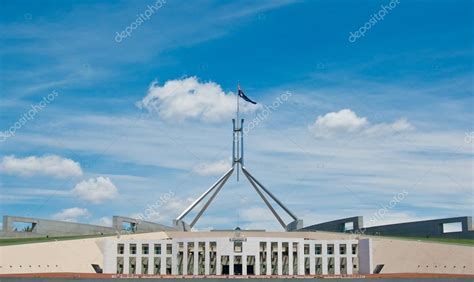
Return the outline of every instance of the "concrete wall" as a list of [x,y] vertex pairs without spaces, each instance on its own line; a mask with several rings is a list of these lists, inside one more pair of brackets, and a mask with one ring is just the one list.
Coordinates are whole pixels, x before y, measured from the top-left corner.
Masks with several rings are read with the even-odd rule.
[[[31,237],[60,236],[93,235],[108,235],[115,234],[122,231],[122,223],[126,222],[131,223],[136,227],[131,233],[137,233],[163,231],[170,231],[175,230],[174,228],[159,224],[126,217],[116,216],[113,217],[113,226],[109,227],[87,224],[61,221],[24,217],[6,215],[3,218],[3,229],[0,233],[0,237],[11,238]],[[13,222],[21,222],[34,224],[31,232],[18,231],[14,231],[13,226]]]
[[363,227],[363,217],[361,216],[357,216],[355,217],[345,218],[313,225],[305,227],[301,229],[298,230],[301,231],[313,231],[317,230],[321,231],[338,232],[344,232],[345,230],[344,228],[346,223],[352,222],[353,226],[353,230],[357,230]]
[[[0,246],[0,274],[17,273],[36,273],[65,272],[94,273],[95,271],[90,264],[97,264],[102,268],[104,264],[103,257],[103,241],[110,237],[104,237],[81,239],[59,241],[5,246]],[[144,237],[152,236],[155,238],[167,238],[164,232],[159,233],[146,233],[140,234],[120,235],[121,238],[134,238],[138,239]],[[114,234],[112,238],[118,238]],[[62,279],[56,280],[61,281]]]
[[380,264],[385,265],[380,273],[439,273],[466,274],[474,274],[474,247],[443,243],[420,242],[415,240],[398,240],[385,238],[381,236],[372,236],[373,254],[373,269]]
[[[474,239],[474,232],[472,224],[472,217],[459,217],[440,219],[403,223],[369,227],[363,227],[363,220],[361,216],[346,218],[309,226],[299,230],[300,231],[317,231],[344,232],[344,224],[347,222],[353,222],[354,230],[347,232],[352,232],[358,234],[388,236],[425,237],[451,238],[462,239]],[[448,223],[454,223],[456,222],[460,222],[462,226],[462,231],[458,232],[443,233],[443,224]]]
[[[85,235],[97,235],[114,234],[116,230],[111,227],[107,227],[94,225],[53,220],[4,215],[3,220],[3,229],[2,236],[7,237],[27,237],[62,236]],[[18,222],[33,223],[33,230],[29,232],[14,231],[13,226],[13,222]]]
[[[440,237],[447,238],[470,239],[474,239],[474,233],[472,225],[472,217],[456,217],[454,218],[450,218],[430,220],[395,224],[370,227],[364,228],[364,234],[369,235],[396,236],[425,237]],[[463,231],[459,232],[443,233],[443,223],[454,223],[456,222],[461,222]]]
[[121,224],[126,223],[131,223],[134,228],[133,232],[139,233],[144,232],[170,231],[175,230],[177,230],[175,228],[155,223],[127,217],[117,216],[113,216],[113,223],[112,227],[116,230],[122,230],[123,225]]
[[372,243],[371,239],[362,239],[360,240],[359,241],[359,267],[360,265],[359,273],[364,274],[369,274],[373,273],[374,266],[373,265],[373,252]]

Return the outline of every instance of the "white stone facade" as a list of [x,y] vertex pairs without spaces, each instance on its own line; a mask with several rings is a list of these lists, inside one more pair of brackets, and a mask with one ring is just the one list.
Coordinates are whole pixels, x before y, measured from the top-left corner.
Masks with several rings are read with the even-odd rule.
[[299,238],[243,237],[190,237],[154,240],[148,239],[106,239],[104,247],[104,273],[121,274],[176,275],[336,275],[365,274],[366,270],[372,269],[372,252],[371,239],[351,240],[319,240]]

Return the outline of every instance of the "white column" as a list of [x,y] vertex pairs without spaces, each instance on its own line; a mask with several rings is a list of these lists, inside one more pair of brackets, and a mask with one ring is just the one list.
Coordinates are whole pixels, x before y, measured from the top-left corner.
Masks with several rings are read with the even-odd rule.
[[272,253],[271,246],[271,242],[268,242],[267,240],[266,245],[267,252],[266,265],[266,275],[271,275],[271,257]]
[[117,272],[117,259],[118,255],[117,251],[118,247],[118,242],[114,240],[110,239],[106,239],[105,241],[104,239],[104,259],[103,272],[105,273],[116,274]]
[[353,267],[352,260],[352,256],[350,256],[346,250],[346,254],[347,254],[349,255],[346,255],[346,264],[347,274],[353,274]]
[[242,275],[247,275],[247,255],[242,255]]
[[297,251],[298,259],[298,275],[303,275],[305,274],[304,265],[304,240],[300,240],[298,243],[298,253]]
[[136,261],[136,274],[141,274],[142,270],[142,256],[137,256]]
[[360,239],[358,244],[359,272],[361,274],[368,274],[372,273],[373,268],[372,249],[372,240],[370,239]]
[[315,275],[315,246],[314,242],[310,242],[309,245],[309,253],[310,269],[310,273],[311,275]]
[[141,274],[142,267],[142,263],[141,262],[143,254],[142,251],[142,243],[138,243],[136,244],[137,248],[137,252],[136,250],[137,255],[136,262],[136,274]]
[[229,257],[229,275],[234,275],[234,256],[232,253]]
[[282,275],[282,242],[280,241],[278,242],[277,243],[277,271],[278,275]]
[[183,268],[182,266],[183,271],[183,275],[187,275],[188,271],[188,243],[187,241],[183,241]]
[[123,273],[125,274],[129,274],[129,266],[130,248],[130,244],[128,243],[124,243],[124,268]]
[[178,273],[177,260],[178,248],[177,244],[173,242],[172,245],[171,265],[171,271],[172,275],[177,275]]
[[210,271],[210,243],[211,242],[207,241],[205,243],[205,274],[208,275],[209,275]]
[[217,275],[221,275],[222,273],[222,266],[221,255],[219,251],[219,248],[217,248],[216,255],[216,273]]
[[328,263],[327,246],[327,242],[323,242],[321,243],[322,251],[322,273],[323,275],[327,275],[328,273]]
[[200,242],[196,241],[194,243],[194,262],[193,273],[194,275],[198,275],[198,253],[199,249],[198,247],[198,243]]
[[334,263],[334,271],[335,275],[340,275],[340,254],[339,243],[335,242],[334,245],[334,252],[335,256]]
[[154,262],[153,256],[154,252],[154,246],[153,242],[149,241],[148,244],[149,247],[148,252],[148,273],[149,275],[153,274]]
[[289,275],[293,275],[293,242],[288,242],[289,251],[288,252],[289,267],[288,268]]
[[166,251],[166,243],[161,243],[161,259],[160,274],[162,275],[166,274],[166,256],[167,258]]

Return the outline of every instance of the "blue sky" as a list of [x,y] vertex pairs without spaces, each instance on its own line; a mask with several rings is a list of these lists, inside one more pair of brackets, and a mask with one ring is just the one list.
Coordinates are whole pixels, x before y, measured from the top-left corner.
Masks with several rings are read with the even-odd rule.
[[[0,147],[1,213],[108,225],[112,215],[134,216],[147,213],[147,219],[167,224],[223,173],[230,163],[231,145],[231,119],[234,115],[235,91],[238,80],[247,95],[258,102],[258,106],[243,105],[246,124],[255,123],[246,137],[246,167],[308,224],[362,214],[368,225],[432,218],[473,215],[473,75],[474,37],[472,1],[399,1],[390,9],[385,8],[383,20],[369,21],[391,1],[115,1],[10,1],[0,0],[0,103],[1,125]],[[195,228],[280,228],[247,182],[235,182],[234,176]],[[117,42],[116,37],[149,9],[148,4],[156,7],[147,20],[142,18],[128,36]],[[266,118],[256,119],[268,105],[277,105]],[[369,26],[364,35],[351,42],[348,36]],[[164,195],[172,195],[170,199],[149,210]],[[393,198],[401,193],[407,195],[393,205]],[[385,206],[384,216],[371,220]],[[29,119],[22,119],[27,112],[34,113]],[[45,99],[40,110],[31,112]]]

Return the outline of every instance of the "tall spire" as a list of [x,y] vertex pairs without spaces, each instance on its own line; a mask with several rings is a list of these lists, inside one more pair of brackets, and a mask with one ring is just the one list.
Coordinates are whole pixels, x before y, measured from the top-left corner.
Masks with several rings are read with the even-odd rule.
[[[173,221],[174,226],[180,230],[189,231],[194,226],[216,196],[223,187],[234,171],[237,170],[237,181],[239,181],[239,172],[241,169],[243,174],[260,197],[273,214],[277,220],[286,231],[292,231],[302,228],[303,222],[299,219],[280,201],[251,174],[244,166],[243,155],[244,157],[243,126],[244,119],[240,119],[239,112],[239,99],[241,98],[247,102],[254,104],[257,104],[244,94],[240,87],[240,83],[237,84],[236,119],[232,119],[233,125],[233,134],[232,165],[230,169],[195,201]],[[193,220],[189,225],[182,219],[191,212],[203,199],[210,195],[198,212]],[[274,208],[267,197],[271,199],[285,212],[294,220],[287,225]]]
[[[242,126],[239,126],[239,113],[240,97],[239,93],[241,92],[240,83],[241,82],[238,82],[236,100],[237,100],[236,107],[236,119],[233,123],[233,142],[233,146],[236,150],[234,151],[233,162],[232,166],[236,165],[237,167],[236,178],[237,176],[237,181],[239,181],[239,170],[240,159],[241,145],[239,142],[239,140],[241,136],[241,132]],[[241,123],[242,125],[243,123],[243,118]]]
[[239,106],[240,102],[239,104],[240,100],[239,102],[240,98],[239,100],[239,94],[241,90],[240,86],[240,82],[238,82],[237,89],[237,93],[236,97],[237,101],[236,119],[238,122],[239,120]]

